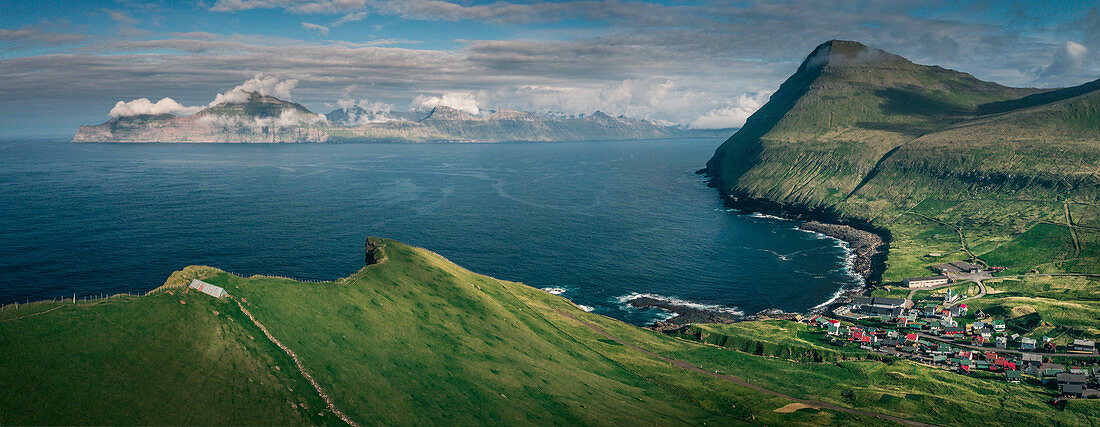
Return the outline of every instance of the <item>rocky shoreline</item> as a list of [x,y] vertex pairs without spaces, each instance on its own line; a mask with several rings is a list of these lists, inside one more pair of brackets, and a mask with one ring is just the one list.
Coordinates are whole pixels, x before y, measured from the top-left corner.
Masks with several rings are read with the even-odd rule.
[[744,320],[742,316],[676,303],[670,301],[644,296],[639,296],[629,301],[630,305],[636,308],[657,308],[676,314],[672,318],[656,322],[648,327],[654,330],[661,331],[675,330],[687,325],[695,323],[726,324]]
[[806,221],[799,227],[805,230],[820,233],[847,243],[855,256],[852,269],[864,279],[864,287],[845,290],[830,302],[812,311],[828,311],[839,305],[850,301],[852,297],[866,295],[881,282],[881,278],[885,268],[885,262],[891,236],[888,231],[879,229],[866,222],[852,221],[851,219],[841,220],[836,213],[828,209],[778,203],[770,200],[754,198],[747,195],[723,190],[717,177],[708,174],[705,168],[696,173],[709,175],[711,179],[710,186],[719,189],[724,205],[730,208],[741,210],[745,213],[758,212],[788,219]]
[[853,271],[861,276],[866,280],[872,275],[874,268],[873,264],[885,243],[881,237],[876,234],[846,225],[824,223],[811,220],[798,225],[800,229],[825,235],[846,242],[849,249],[855,256],[852,267]]
[[[853,255],[852,270],[864,279],[864,286],[853,289],[845,289],[827,304],[817,307],[809,312],[829,311],[840,305],[849,302],[853,297],[866,295],[880,282],[885,263],[890,236],[885,230],[876,230],[867,223],[841,224],[836,215],[828,210],[807,208],[803,206],[787,205],[737,194],[721,192],[725,207],[739,210],[747,214],[755,212],[803,222],[799,225],[800,229],[825,235],[846,242]],[[654,323],[650,328],[659,331],[676,330],[693,323],[731,323],[742,321],[781,318],[791,318],[799,314],[786,312],[776,309],[767,309],[750,316],[738,316],[646,297],[638,297],[628,303],[636,308],[655,307],[676,314],[672,318]],[[711,187],[722,188],[712,176]],[[706,168],[696,173],[707,174]]]
[[[799,205],[782,204],[768,200],[749,197],[743,194],[736,194],[723,191],[721,196],[725,207],[739,210],[746,214],[756,212],[798,221],[805,221],[799,228],[809,231],[820,233],[839,240],[845,241],[856,256],[853,267],[858,274],[864,278],[868,286],[874,286],[881,282],[881,276],[885,268],[885,261],[891,236],[887,230],[879,229],[866,222],[849,219],[842,219],[835,213],[825,208],[811,208]],[[722,188],[712,176],[711,187]],[[704,175],[705,169],[697,172]]]

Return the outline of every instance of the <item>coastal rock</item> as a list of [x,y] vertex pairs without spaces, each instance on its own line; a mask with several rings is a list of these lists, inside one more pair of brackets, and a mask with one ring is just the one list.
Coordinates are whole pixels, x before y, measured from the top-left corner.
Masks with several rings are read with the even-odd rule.
[[655,322],[650,328],[659,331],[675,330],[689,324],[701,323],[718,324],[728,324],[743,320],[740,316],[708,309],[695,307],[666,300],[643,296],[639,296],[629,301],[630,305],[637,308],[657,308],[674,313],[675,316],[667,320]]
[[383,246],[379,243],[375,242],[372,238],[368,237],[365,242],[365,265],[372,265],[380,262],[382,257],[384,256],[379,249]]

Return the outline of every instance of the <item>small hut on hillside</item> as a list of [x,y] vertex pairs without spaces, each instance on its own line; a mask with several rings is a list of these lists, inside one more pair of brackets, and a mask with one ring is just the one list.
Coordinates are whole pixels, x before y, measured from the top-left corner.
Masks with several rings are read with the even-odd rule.
[[227,295],[226,291],[222,288],[202,281],[197,279],[193,279],[188,287],[196,289],[202,292],[212,296],[216,298],[220,298]]

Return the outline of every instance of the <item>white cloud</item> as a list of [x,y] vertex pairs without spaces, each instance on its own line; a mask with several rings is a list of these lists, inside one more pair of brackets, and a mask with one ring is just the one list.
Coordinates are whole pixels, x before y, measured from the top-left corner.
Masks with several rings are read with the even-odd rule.
[[564,114],[590,113],[599,110],[613,116],[623,115],[632,118],[671,123],[688,124],[710,110],[731,106],[731,102],[723,94],[729,89],[717,83],[707,83],[698,87],[689,86],[677,81],[665,79],[629,79],[604,85],[582,87],[565,85],[558,86],[538,85],[504,88],[488,92],[485,97],[491,105],[523,110]]
[[84,35],[61,32],[43,25],[31,26],[27,25],[16,29],[0,29],[0,43],[8,42],[7,49],[12,50],[26,49],[39,46],[54,46],[79,42],[88,38],[88,36]]
[[360,11],[358,12],[350,13],[343,16],[331,24],[334,27],[340,26],[347,23],[359,21],[365,18],[368,14],[364,11]]
[[225,93],[219,93],[209,105],[212,106],[225,103],[238,103],[247,101],[250,92],[256,92],[262,95],[273,96],[285,100],[290,99],[290,92],[298,84],[298,80],[294,79],[281,80],[275,76],[266,76],[262,74],[256,74],[253,78]]
[[701,116],[690,123],[689,127],[695,129],[720,129],[740,127],[744,125],[745,121],[766,102],[768,94],[759,94],[752,96],[746,94],[742,94],[735,100],[733,105],[723,107],[714,109]]
[[[769,2],[747,2],[736,8],[725,2],[675,2],[663,5],[630,2],[434,1],[391,2],[369,1],[218,0],[205,2],[221,11],[276,7],[293,14],[318,13],[307,20],[333,28],[337,23],[386,16],[385,33],[431,23],[409,23],[401,18],[447,21],[478,20],[485,22],[553,22],[565,19],[591,19],[599,24],[583,28],[525,27],[492,40],[476,40],[482,32],[464,29],[417,49],[377,47],[394,41],[364,41],[360,33],[343,40],[295,40],[263,30],[254,34],[160,33],[150,36],[75,35],[80,28],[51,24],[0,30],[0,52],[51,47],[45,54],[4,56],[0,66],[0,127],[28,127],[32,111],[69,109],[69,115],[55,114],[49,119],[60,123],[77,114],[94,115],[78,109],[85,101],[104,105],[161,92],[175,96],[223,92],[260,71],[301,79],[303,88],[294,90],[295,100],[313,106],[347,96],[406,106],[412,96],[464,92],[473,94],[478,109],[499,108],[572,114],[600,109],[610,114],[707,126],[738,124],[747,114],[737,95],[776,88],[816,44],[831,38],[858,40],[925,64],[937,64],[1007,85],[1048,87],[1081,83],[1100,72],[1100,30],[1082,32],[1057,26],[1020,35],[1017,25],[961,8],[945,7],[930,15],[907,13],[920,6],[901,0],[822,8],[813,0],[795,0],[779,5]],[[357,83],[363,90],[341,95],[339,88]],[[208,100],[191,96],[180,100],[194,105]],[[1097,29],[1095,18],[1082,23],[1084,30]],[[158,16],[143,12],[139,17],[152,21]]]
[[337,105],[342,109],[347,110],[357,107],[368,112],[377,112],[392,111],[395,107],[391,104],[369,100],[367,99],[361,99],[357,101],[350,98],[343,98],[337,101]]
[[[293,126],[297,125],[318,123],[326,121],[323,115],[309,115],[307,116],[294,109],[284,109],[278,118],[274,120],[275,124],[281,127]],[[265,119],[260,118],[256,118],[257,124],[259,126],[266,125]]]
[[[217,94],[214,100],[208,106],[213,106],[226,103],[237,103],[247,101],[251,92],[256,92],[262,95],[270,95],[284,100],[290,98],[290,92],[299,82],[295,79],[282,80],[274,76],[267,76],[257,73],[254,77],[226,92]],[[146,98],[140,98],[128,102],[118,101],[108,114],[111,118],[146,114],[167,114],[188,115],[193,114],[207,107],[207,106],[184,106],[172,99],[165,97],[155,103]],[[285,121],[293,118],[280,119]]]
[[340,121],[340,125],[351,126],[356,126],[374,123],[388,122],[396,120],[387,113],[394,110],[394,105],[365,99],[356,100],[349,98],[343,98],[337,101],[337,106],[344,110],[346,116],[344,120]]
[[466,92],[452,92],[437,96],[432,96],[418,95],[413,101],[413,105],[422,109],[430,109],[439,106],[444,106],[456,109],[476,116],[480,111],[478,103],[473,94]]
[[202,106],[185,107],[174,100],[166,97],[153,104],[148,98],[140,98],[128,102],[118,101],[114,107],[109,111],[109,117],[113,118],[138,115],[149,114],[157,115],[162,114],[169,114],[186,115],[195,113],[202,109]]
[[318,31],[319,34],[326,37],[329,33],[329,27],[324,26],[307,22],[302,22],[301,24],[303,28],[314,30]]
[[134,25],[140,22],[140,21],[130,16],[124,12],[115,10],[111,10],[107,12],[108,17],[112,20],[123,24]]
[[1085,59],[1088,53],[1088,48],[1072,41],[1068,41],[1056,52],[1052,63],[1041,71],[1040,76],[1044,77],[1061,76],[1077,74],[1082,70]]
[[330,13],[360,9],[366,6],[366,0],[217,0],[209,10],[219,12],[230,12],[253,9],[283,8],[296,13]]
[[267,128],[275,128],[305,125],[317,124],[326,122],[325,117],[320,115],[306,115],[290,108],[282,111],[278,117],[254,117],[250,119],[245,119],[237,116],[215,115],[203,115],[199,120],[200,124],[207,126],[224,128],[245,127],[256,129]]

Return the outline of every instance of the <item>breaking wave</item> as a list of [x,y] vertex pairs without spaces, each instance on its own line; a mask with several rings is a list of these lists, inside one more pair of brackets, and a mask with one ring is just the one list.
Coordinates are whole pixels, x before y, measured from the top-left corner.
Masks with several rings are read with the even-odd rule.
[[675,297],[661,295],[649,293],[633,293],[619,297],[615,301],[627,308],[634,308],[628,303],[634,299],[646,297],[669,303],[669,304],[697,309],[718,312],[738,316],[744,316],[744,312],[734,307],[728,307],[717,305],[699,303],[685,300]]
[[828,300],[811,308],[810,311],[814,311],[822,309],[828,306],[833,303],[844,294],[847,289],[845,287],[841,287],[836,290]]
[[786,218],[782,218],[782,217],[755,212],[753,213],[748,215],[749,217],[758,218],[762,218],[780,220],[786,220]]
[[554,295],[561,295],[567,291],[567,289],[562,287],[543,287],[545,288],[541,288],[541,290]]

